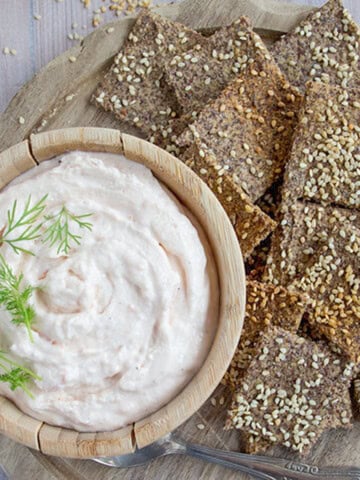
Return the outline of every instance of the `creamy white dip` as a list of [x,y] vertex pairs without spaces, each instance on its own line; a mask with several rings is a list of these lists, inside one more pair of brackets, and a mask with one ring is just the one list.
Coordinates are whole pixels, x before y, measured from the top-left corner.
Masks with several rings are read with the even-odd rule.
[[17,255],[5,243],[0,250],[16,274],[24,273],[24,283],[38,288],[30,300],[36,312],[33,344],[24,327],[12,325],[9,313],[0,308],[0,348],[11,353],[12,358],[35,371],[43,380],[28,385],[34,396],[33,400],[19,389],[12,393],[6,383],[0,383],[0,393],[10,398],[27,414],[51,424],[86,431],[103,431],[116,429],[138,420],[167,403],[187,384],[203,363],[211,346],[217,325],[218,291],[214,262],[204,234],[194,218],[152,174],[150,170],[119,155],[73,152],[45,163],[21,176],[0,193],[0,224],[5,226],[7,211],[17,199],[19,212],[29,195],[36,201],[48,193],[46,213],[56,214],[64,204],[75,215],[91,213],[92,232],[81,230],[72,225],[74,232],[82,235],[81,246],[74,246],[68,255],[60,254],[39,240],[27,242],[26,247],[34,252],[35,256],[23,254]]

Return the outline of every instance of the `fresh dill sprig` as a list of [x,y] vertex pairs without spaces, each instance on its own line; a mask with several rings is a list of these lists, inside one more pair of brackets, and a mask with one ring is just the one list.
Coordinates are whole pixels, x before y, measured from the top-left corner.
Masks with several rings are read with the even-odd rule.
[[81,236],[73,233],[70,230],[70,223],[72,222],[78,225],[82,229],[86,229],[92,232],[92,223],[84,221],[94,214],[90,213],[76,216],[77,215],[72,214],[64,205],[57,214],[49,216],[45,216],[46,221],[51,223],[46,229],[43,240],[44,243],[49,243],[50,247],[55,246],[53,245],[58,244],[57,253],[63,253],[68,254],[71,247],[71,242],[80,245]]
[[13,392],[18,388],[22,388],[29,397],[34,398],[33,394],[31,392],[27,387],[28,383],[33,380],[43,380],[36,373],[15,362],[8,357],[4,352],[0,350],[0,368],[4,373],[0,374],[0,381],[2,382],[9,383],[10,388]]
[[23,274],[21,274],[17,277],[7,263],[2,255],[0,255],[0,304],[4,306],[7,311],[12,315],[12,322],[16,325],[24,325],[28,332],[31,341],[33,342],[32,328],[35,316],[35,312],[32,306],[28,304],[30,298],[35,288],[29,285],[22,289],[21,284],[23,280]]
[[[48,195],[43,196],[39,201],[32,206],[32,198],[30,194],[22,212],[18,216],[17,211],[18,204],[16,199],[11,209],[7,213],[7,224],[0,237],[0,247],[3,243],[7,243],[14,251],[17,255],[21,252],[32,255],[34,253],[21,246],[22,242],[34,240],[38,239],[41,235],[40,230],[42,226],[42,222],[38,222],[46,207],[45,202],[48,196]],[[24,228],[18,233],[14,231]]]

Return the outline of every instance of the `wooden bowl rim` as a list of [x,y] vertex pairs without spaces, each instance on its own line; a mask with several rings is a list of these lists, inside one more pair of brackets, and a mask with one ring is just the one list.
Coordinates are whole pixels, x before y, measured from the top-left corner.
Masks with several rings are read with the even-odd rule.
[[174,399],[154,413],[133,425],[111,432],[80,433],[72,430],[52,426],[34,419],[23,413],[9,400],[0,396],[0,432],[19,442],[50,455],[83,459],[98,456],[112,456],[130,453],[155,441],[174,430],[198,410],[211,395],[220,382],[233,357],[241,333],[245,311],[245,277],[244,264],[239,244],[229,219],[215,196],[200,178],[180,161],[167,152],[141,139],[112,129],[89,127],[80,127],[49,131],[31,136],[31,138],[0,153],[0,185],[1,189],[18,175],[57,155],[74,150],[108,152],[122,154],[149,167],[157,177],[172,190],[199,220],[211,244],[219,276],[220,296],[219,326],[211,349],[202,367],[189,383]]

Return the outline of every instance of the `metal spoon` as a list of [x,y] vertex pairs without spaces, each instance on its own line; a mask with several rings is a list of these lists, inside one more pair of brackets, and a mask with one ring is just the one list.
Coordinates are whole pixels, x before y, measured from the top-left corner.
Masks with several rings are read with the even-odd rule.
[[235,452],[231,452],[209,448],[204,446],[189,444],[182,440],[175,438],[171,435],[169,435],[148,446],[141,449],[137,449],[134,453],[117,457],[95,458],[93,460],[101,464],[112,467],[123,468],[138,466],[149,462],[158,457],[174,454],[180,454],[187,455],[244,472],[256,479],[265,480],[360,480],[360,468],[350,467],[323,468],[295,462],[283,459],[251,455]]

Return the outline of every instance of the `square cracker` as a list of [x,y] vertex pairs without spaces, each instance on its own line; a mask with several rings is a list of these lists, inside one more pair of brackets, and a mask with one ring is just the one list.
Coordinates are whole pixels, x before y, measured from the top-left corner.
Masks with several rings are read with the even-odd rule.
[[257,245],[275,229],[276,223],[256,206],[251,201],[243,191],[233,180],[232,176],[226,168],[221,165],[211,151],[196,141],[185,153],[182,158],[185,164],[198,174],[201,178],[209,187],[217,197],[228,215],[237,235],[242,251],[244,258],[248,257]]
[[315,333],[323,335],[333,347],[339,349],[354,362],[360,362],[360,298],[359,294],[360,280],[360,213],[354,210],[341,209],[300,202],[296,202],[292,205],[283,205],[279,225],[273,235],[271,249],[264,277],[265,281],[295,289],[309,295],[308,320]]
[[205,37],[179,23],[173,22],[147,10],[140,13],[130,34],[122,49],[115,57],[113,64],[96,91],[93,99],[98,106],[114,113],[119,120],[127,122],[139,128],[149,137],[159,128],[166,129],[169,121],[180,114],[181,110],[172,89],[164,80],[164,67],[175,56],[206,41]]
[[270,56],[260,37],[252,30],[248,18],[240,17],[236,22],[217,31],[202,44],[200,48],[195,48],[181,55],[176,56],[166,67],[166,76],[169,83],[174,89],[178,102],[182,106],[184,113],[200,112],[208,101],[217,98],[223,89],[243,71],[250,69],[259,54]]
[[290,200],[303,199],[331,205],[360,209],[360,91],[356,89],[345,91],[338,87],[319,83],[308,82],[304,105],[300,115],[300,120],[295,132],[293,145],[289,162],[286,168],[284,192],[284,201]]
[[310,80],[321,81],[346,88],[351,87],[360,88],[359,44],[360,36],[359,28],[342,4],[341,0],[329,0],[323,7],[312,13],[289,33],[285,35],[269,49],[290,82],[304,92],[306,82]]
[[224,377],[223,382],[228,385],[233,389],[237,388],[241,382],[250,364],[252,359],[257,353],[256,346],[262,332],[270,326],[274,326],[281,327],[293,333],[297,332],[303,315],[305,311],[306,299],[298,293],[289,291],[282,287],[255,281],[247,281],[247,300],[244,324],[239,343],[231,364],[227,372]]
[[352,365],[347,364],[323,346],[277,327],[271,327],[264,333],[258,345],[257,355],[253,358],[242,382],[234,394],[226,428],[237,428],[245,433],[246,451],[250,453],[262,452],[275,445],[282,445],[304,456],[308,454],[311,448],[325,430],[335,427],[351,427],[352,414],[349,387],[352,374]]
[[269,59],[267,53],[260,49],[256,60],[251,67],[251,71],[246,70],[242,71],[236,81],[232,82],[219,96],[205,107],[194,122],[183,133],[177,141],[180,146],[190,145],[196,139],[207,145],[214,153],[223,166],[227,166],[233,175],[234,179],[249,196],[254,201],[261,197],[272,184],[281,176],[290,151],[294,130],[298,120],[298,113],[303,98],[298,91],[289,85],[273,60]]

